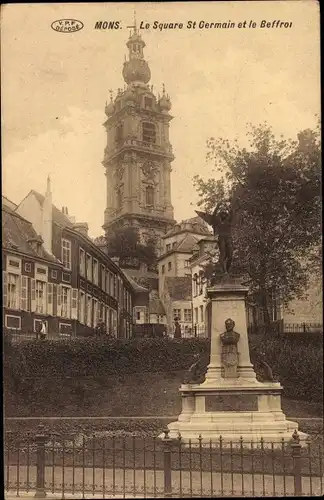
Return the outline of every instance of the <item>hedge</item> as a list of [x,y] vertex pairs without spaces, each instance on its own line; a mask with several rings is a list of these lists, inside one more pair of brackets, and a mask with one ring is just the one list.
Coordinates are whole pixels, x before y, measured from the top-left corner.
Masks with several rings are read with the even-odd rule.
[[[90,378],[123,377],[136,373],[179,372],[187,369],[193,361],[195,353],[201,353],[208,361],[209,343],[207,339],[142,339],[123,341],[117,339],[105,340],[76,339],[71,341],[56,342],[52,341],[28,341],[17,344],[5,343],[4,373],[5,379],[5,389],[19,392],[28,386],[28,379],[42,379],[44,383],[55,379],[62,380],[68,377],[73,379]],[[249,346],[255,346],[257,352],[264,352],[268,361],[284,388],[284,396],[318,402],[323,401],[323,345],[319,343],[302,343],[289,341],[283,337],[252,337]]]

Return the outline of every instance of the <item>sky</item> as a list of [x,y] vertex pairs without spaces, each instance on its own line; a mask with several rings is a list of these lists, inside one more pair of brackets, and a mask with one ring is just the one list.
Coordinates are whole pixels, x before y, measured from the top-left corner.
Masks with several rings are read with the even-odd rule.
[[[212,164],[206,162],[206,142],[209,137],[223,137],[230,140],[237,138],[243,144],[246,140],[246,124],[250,122],[256,125],[266,121],[272,126],[276,135],[294,138],[300,130],[315,126],[320,110],[320,29],[319,6],[316,1],[288,1],[152,3],[15,4],[1,5],[2,178],[3,194],[17,204],[33,189],[45,193],[47,175],[51,176],[54,204],[59,208],[67,206],[70,214],[80,221],[88,221],[90,236],[101,236],[106,204],[106,180],[102,163],[105,145],[105,104],[109,99],[109,89],[123,88],[122,67],[127,50],[126,45],[135,8],[137,24],[149,23],[151,28],[140,31],[145,44],[144,54],[151,70],[151,82],[156,93],[161,92],[163,82],[172,102],[170,136],[175,155],[171,177],[174,212],[177,221],[193,216],[197,198],[192,180],[197,173],[206,179],[213,175]],[[75,19],[83,22],[84,28],[76,33],[58,33],[51,29],[51,24],[57,19]],[[235,28],[228,29],[198,28],[198,22],[235,22]],[[116,30],[95,30],[96,21],[121,21],[121,28]],[[274,19],[293,23],[291,28],[260,28],[262,20],[271,23]],[[162,31],[153,29],[153,22],[183,23],[183,29],[166,29]],[[238,28],[239,23],[252,21],[256,23],[256,28]],[[197,21],[196,29],[187,29],[187,21]]]

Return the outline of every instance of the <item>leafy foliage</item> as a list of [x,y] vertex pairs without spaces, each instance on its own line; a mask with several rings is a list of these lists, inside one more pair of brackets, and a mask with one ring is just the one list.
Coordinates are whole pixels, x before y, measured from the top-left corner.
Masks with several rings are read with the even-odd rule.
[[214,162],[216,173],[221,174],[220,178],[204,180],[199,175],[193,179],[200,198],[199,205],[210,211],[222,199],[228,196],[232,197],[235,216],[233,234],[235,250],[234,259],[237,270],[247,275],[251,293],[264,313],[266,324],[270,321],[269,306],[269,297],[276,295],[285,306],[295,297],[302,298],[310,276],[309,270],[314,268],[314,261],[320,241],[321,225],[321,195],[320,134],[318,129],[301,131],[296,141],[275,138],[270,126],[265,123],[257,127],[250,124],[248,128],[249,148],[241,147],[236,140],[232,144],[228,140],[211,138],[207,142],[207,159]]
[[[199,353],[208,357],[209,349],[209,341],[202,339],[140,339],[133,341],[105,340],[76,340],[72,342],[29,342],[13,345],[5,350],[4,363],[4,373],[5,411],[12,416],[56,416],[64,415],[97,416],[174,415],[179,413],[181,404],[178,394],[178,388],[183,378],[184,373],[194,361],[194,354]],[[257,336],[250,338],[250,347],[255,346],[257,352],[264,352],[266,359],[284,387],[284,396],[319,403],[323,400],[323,348],[321,334],[308,340],[308,336],[304,334],[302,343],[300,337],[290,336],[275,337],[271,338]]]
[[123,227],[115,230],[109,239],[107,239],[107,248],[109,256],[118,256],[121,260],[134,259],[138,259],[139,262],[145,262],[149,267],[153,267],[157,258],[154,238],[149,238],[145,244],[141,243],[138,231],[132,227]]

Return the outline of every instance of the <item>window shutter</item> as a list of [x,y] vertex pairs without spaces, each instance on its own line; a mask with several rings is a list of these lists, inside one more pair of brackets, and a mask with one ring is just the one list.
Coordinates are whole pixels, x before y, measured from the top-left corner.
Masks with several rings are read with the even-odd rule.
[[3,301],[4,307],[7,307],[7,290],[8,286],[7,281],[7,272],[3,271]]
[[72,305],[71,318],[73,319],[77,319],[78,317],[78,290],[76,289],[72,289]]
[[52,283],[48,283],[47,286],[47,314],[51,315],[52,317],[53,313],[53,285]]
[[57,285],[57,316],[61,317],[61,297],[62,289],[61,285]]
[[[82,293],[83,292],[79,291],[78,298],[78,318],[79,322],[84,323],[84,317],[82,317]],[[83,312],[84,314],[84,311]]]
[[36,281],[35,279],[31,279],[31,311],[34,312],[36,311]]
[[23,310],[27,311],[28,309],[28,277],[26,276],[21,276],[21,286],[20,291],[21,289],[20,302],[20,308]]

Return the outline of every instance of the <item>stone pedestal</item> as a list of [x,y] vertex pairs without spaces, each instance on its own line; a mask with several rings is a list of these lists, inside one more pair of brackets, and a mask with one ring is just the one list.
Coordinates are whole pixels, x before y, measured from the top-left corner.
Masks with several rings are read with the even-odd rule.
[[[265,443],[282,446],[282,441],[289,442],[292,438],[293,431],[298,430],[298,424],[287,420],[281,408],[281,394],[282,388],[279,382],[261,382],[257,381],[255,372],[250,360],[247,331],[247,325],[245,301],[248,289],[235,280],[228,281],[213,286],[206,291],[211,302],[211,353],[205,381],[201,384],[183,384],[180,388],[182,400],[182,411],[177,421],[169,424],[170,437],[177,438],[180,432],[184,444],[190,441],[192,446],[200,435],[204,441],[213,442],[219,445],[220,435],[225,446],[228,442],[238,443],[241,437],[245,446],[259,446],[262,437]],[[239,333],[239,340],[237,344],[237,378],[224,378],[224,370],[222,364],[222,344],[220,336],[224,331],[224,323],[230,317],[235,323],[235,331]],[[301,443],[305,442],[307,435],[299,432]]]

